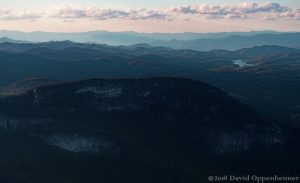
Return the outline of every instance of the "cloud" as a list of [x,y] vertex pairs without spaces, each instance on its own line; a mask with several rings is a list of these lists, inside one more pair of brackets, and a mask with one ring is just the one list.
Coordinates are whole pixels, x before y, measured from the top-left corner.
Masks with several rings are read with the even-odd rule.
[[158,10],[136,9],[123,10],[121,9],[105,9],[93,7],[81,7],[65,6],[63,7],[59,7],[53,8],[48,11],[48,15],[49,17],[58,18],[67,18],[69,19],[74,18],[72,19],[81,18],[86,18],[98,20],[119,19],[143,20],[167,20],[168,15],[166,13],[160,12]]
[[277,3],[267,2],[269,3],[261,3],[243,2],[245,3],[233,4],[216,5],[212,6],[207,4],[190,5],[186,5],[162,9],[126,9],[128,10],[120,9],[106,9],[95,7],[80,7],[66,6],[53,8],[48,11],[48,16],[56,18],[70,19],[71,18],[75,19],[78,18],[87,18],[97,20],[119,19],[140,20],[168,20],[170,21],[176,18],[183,16],[184,19],[200,18],[209,19],[237,19],[258,18],[264,20],[290,19],[294,19],[298,20],[300,18],[299,11]]
[[42,14],[35,11],[29,11],[25,9],[13,10],[15,9],[0,9],[0,20],[34,20],[42,18],[62,19],[65,22],[73,22],[77,19],[102,20],[120,19],[127,20],[152,20],[171,21],[179,18],[185,21],[189,20],[206,19],[223,19],[238,20],[251,19],[249,18],[260,20],[273,20],[273,21],[282,19],[293,20],[300,20],[300,9],[295,9],[276,3],[271,2],[267,3],[263,3],[243,2],[245,3],[216,5],[201,4],[195,5],[187,5],[172,7],[161,9],[148,9],[144,8],[138,9],[126,9],[94,7],[64,6],[49,8]]
[[0,20],[30,20],[30,21],[38,19],[42,17],[42,14],[36,13],[38,12],[29,11],[25,9],[14,10],[12,9],[0,9]]
[[207,4],[193,5],[189,5],[174,7],[168,10],[178,15],[189,15],[207,18],[211,18],[232,19],[243,19],[251,17],[260,17],[262,18],[270,16],[274,17],[275,14],[277,18],[286,18],[288,17],[293,18],[299,16],[294,13],[290,16],[285,14],[292,12],[294,10],[276,3],[271,3],[273,2],[259,4],[250,2],[247,2],[234,5],[219,5],[211,6]]
[[279,17],[282,18],[295,19],[300,20],[300,9],[293,9],[295,10],[290,10],[290,11],[279,14]]

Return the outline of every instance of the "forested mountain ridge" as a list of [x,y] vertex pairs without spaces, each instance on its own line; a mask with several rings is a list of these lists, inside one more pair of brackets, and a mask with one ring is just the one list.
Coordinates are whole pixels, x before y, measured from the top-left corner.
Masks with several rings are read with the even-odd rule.
[[[175,179],[181,182],[194,182],[205,181],[210,174],[222,174],[233,169],[242,174],[249,171],[257,173],[271,173],[295,175],[299,169],[297,151],[293,149],[300,147],[296,140],[296,131],[263,117],[253,110],[229,96],[219,89],[198,81],[188,79],[163,77],[163,78],[133,79],[94,79],[35,88],[22,95],[0,98],[0,107],[1,145],[3,149],[0,153],[1,180],[12,182],[53,182],[78,183],[83,181],[96,182],[102,181],[107,182],[160,182],[171,181]],[[14,167],[20,167],[17,171]],[[290,161],[286,161],[288,156]]]

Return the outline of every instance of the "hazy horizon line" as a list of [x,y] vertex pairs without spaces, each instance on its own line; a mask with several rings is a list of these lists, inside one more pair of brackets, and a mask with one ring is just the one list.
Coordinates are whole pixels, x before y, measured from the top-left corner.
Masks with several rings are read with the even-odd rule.
[[261,32],[265,32],[284,33],[299,33],[300,31],[287,31],[269,30],[258,30],[240,31],[218,31],[202,32],[190,31],[172,32],[165,32],[161,31],[153,32],[147,32],[131,30],[117,31],[101,29],[98,29],[86,31],[69,31],[71,32],[63,31],[43,31],[39,30],[33,31],[27,31],[8,29],[0,29],[0,31],[14,32],[29,33],[40,33],[38,32],[47,33],[67,33],[65,34],[72,33],[80,33],[99,32],[118,33],[131,33],[150,34],[182,34],[187,33],[204,34],[223,33],[242,33]]

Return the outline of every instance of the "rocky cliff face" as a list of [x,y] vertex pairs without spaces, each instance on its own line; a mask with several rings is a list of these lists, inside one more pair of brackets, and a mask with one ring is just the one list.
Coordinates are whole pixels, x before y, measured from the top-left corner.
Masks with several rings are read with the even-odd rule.
[[40,137],[44,140],[50,145],[56,146],[63,149],[71,152],[80,153],[82,152],[87,153],[100,154],[115,153],[119,153],[120,151],[118,146],[111,141],[96,135],[84,135],[86,136],[75,134],[53,134],[55,135],[42,136]]

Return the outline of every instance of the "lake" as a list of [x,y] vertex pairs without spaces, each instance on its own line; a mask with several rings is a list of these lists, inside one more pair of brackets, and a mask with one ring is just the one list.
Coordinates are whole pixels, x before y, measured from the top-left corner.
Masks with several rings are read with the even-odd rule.
[[247,67],[255,65],[253,64],[248,64],[246,61],[242,60],[233,60],[233,64],[238,65],[240,67]]

